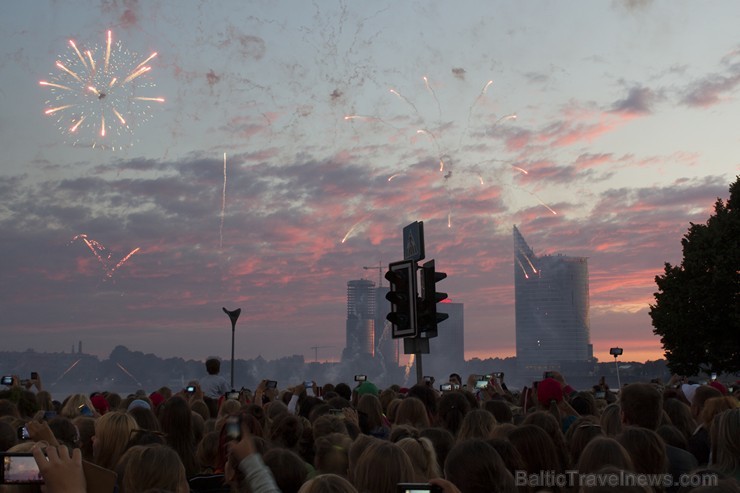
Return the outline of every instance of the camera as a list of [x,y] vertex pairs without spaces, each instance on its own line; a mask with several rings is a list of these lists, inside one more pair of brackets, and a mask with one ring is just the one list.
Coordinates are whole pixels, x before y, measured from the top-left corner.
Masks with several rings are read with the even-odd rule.
[[186,386],[186,392],[191,394],[195,392],[196,389],[195,386],[190,385],[192,386]]
[[277,381],[271,380],[267,380],[266,383],[266,388],[269,389],[275,389],[277,386]]
[[367,376],[365,375],[355,375],[354,377],[354,381],[359,382],[364,382],[367,380]]
[[2,385],[10,386],[13,382],[13,376],[9,376],[3,376],[1,381]]
[[238,400],[240,396],[240,393],[241,392],[232,390],[231,392],[227,392],[226,394],[226,398],[229,399],[234,400]]
[[22,453],[0,452],[0,459],[4,465],[0,469],[0,484],[6,485],[39,484],[45,483],[35,460],[31,453]]
[[610,355],[615,356],[619,356],[623,354],[623,349],[618,347],[614,347],[616,348],[610,348]]
[[442,493],[442,488],[438,486],[427,483],[399,483],[397,486],[397,493]]
[[241,420],[239,416],[231,416],[227,418],[224,427],[225,435],[228,440],[233,440],[237,441],[241,439]]

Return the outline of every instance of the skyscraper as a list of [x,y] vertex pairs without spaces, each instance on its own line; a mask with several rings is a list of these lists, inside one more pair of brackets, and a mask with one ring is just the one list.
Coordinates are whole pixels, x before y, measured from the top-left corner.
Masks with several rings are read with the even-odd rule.
[[346,346],[343,352],[342,359],[347,360],[363,355],[373,357],[375,353],[375,338],[376,294],[375,283],[368,280],[362,279],[349,281],[347,285],[347,310],[346,333]]
[[393,339],[390,321],[386,321],[386,316],[391,310],[391,304],[385,297],[391,288],[382,286],[375,288],[376,293],[375,326],[375,357],[382,359],[382,364],[387,368],[397,367],[399,362],[399,339]]
[[517,365],[522,376],[535,376],[547,369],[567,370],[592,361],[593,353],[589,333],[589,287],[587,258],[558,255],[536,256],[515,225],[513,229],[515,262],[515,304]]

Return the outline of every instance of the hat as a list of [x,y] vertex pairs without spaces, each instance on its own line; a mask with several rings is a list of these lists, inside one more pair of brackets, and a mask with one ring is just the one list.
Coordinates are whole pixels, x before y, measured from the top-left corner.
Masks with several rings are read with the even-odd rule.
[[691,405],[693,402],[693,400],[696,390],[699,386],[698,384],[682,384],[681,389],[684,395]]
[[166,400],[164,398],[160,393],[156,392],[152,392],[149,396],[149,398],[155,408],[156,408]]
[[723,396],[727,396],[728,394],[728,390],[723,384],[716,380],[711,382],[708,385],[711,387],[713,387],[721,392]]
[[101,394],[96,394],[98,395],[93,395],[90,399],[93,406],[97,412],[101,415],[105,414],[111,408],[106,398]]
[[372,394],[378,396],[379,391],[376,385],[368,381],[364,381],[355,390],[358,396],[366,394]]
[[128,407],[127,411],[133,410],[132,409],[141,407],[143,408],[150,409],[151,411],[151,407],[149,403],[145,401],[140,399],[136,399],[131,402]]
[[539,382],[537,389],[537,396],[541,405],[548,406],[552,400],[554,400],[559,403],[563,398],[563,391],[560,383],[556,380],[552,378],[546,378]]

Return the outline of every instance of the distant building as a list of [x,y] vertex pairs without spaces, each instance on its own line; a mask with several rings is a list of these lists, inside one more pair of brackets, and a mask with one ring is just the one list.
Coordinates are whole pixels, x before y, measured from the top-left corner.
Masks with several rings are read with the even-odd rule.
[[464,347],[464,303],[442,302],[437,305],[439,312],[450,314],[449,318],[438,325],[438,337],[430,339],[430,355],[423,355],[422,361],[424,373],[435,377],[437,384],[445,382],[451,372],[459,373],[463,372],[465,362]]
[[375,357],[375,329],[376,307],[376,294],[375,283],[368,280],[362,279],[349,281],[347,285],[347,309],[346,332],[346,346],[342,355],[342,360],[347,360],[363,355]]
[[590,343],[589,300],[589,284],[587,258],[556,255],[536,256],[515,225],[513,229],[515,261],[515,304],[517,365],[521,376],[539,376],[546,370],[582,372],[588,365],[593,363],[593,351]]

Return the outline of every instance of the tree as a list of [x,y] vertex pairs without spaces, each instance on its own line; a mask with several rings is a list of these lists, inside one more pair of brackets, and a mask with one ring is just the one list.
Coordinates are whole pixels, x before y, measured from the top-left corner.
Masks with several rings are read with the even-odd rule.
[[683,259],[680,265],[665,264],[665,273],[654,278],[659,291],[654,294],[656,302],[649,307],[655,334],[660,336],[669,368],[674,374],[695,375],[701,372],[734,373],[740,371],[740,266],[740,175],[730,187],[730,196],[725,204],[719,197],[715,203],[714,213],[705,224],[691,224],[688,233],[682,238]]

